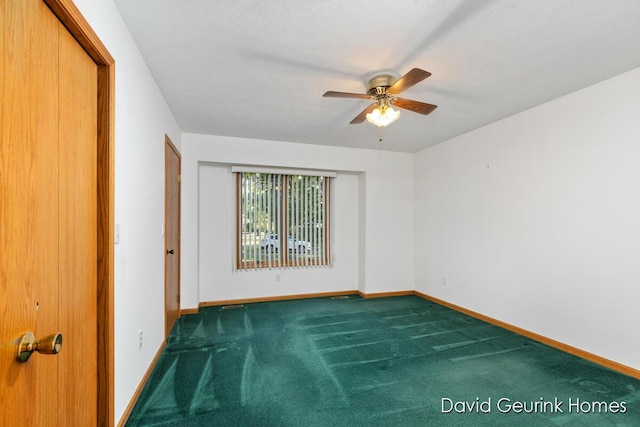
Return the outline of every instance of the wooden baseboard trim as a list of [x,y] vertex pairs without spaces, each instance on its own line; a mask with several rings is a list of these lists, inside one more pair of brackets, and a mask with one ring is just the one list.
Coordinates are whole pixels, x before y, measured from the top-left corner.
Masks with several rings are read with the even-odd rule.
[[146,372],[142,379],[117,425],[119,427],[124,427],[139,398],[141,393],[158,361],[166,346],[166,342],[163,341]]
[[245,304],[260,302],[266,302],[290,300],[301,299],[317,298],[350,295],[358,295],[357,291],[354,290],[350,291],[343,291],[319,293],[307,294],[299,294],[279,296],[254,298],[227,300],[200,302],[199,307],[218,306],[224,305]]
[[634,378],[640,379],[640,370],[638,370],[611,360],[555,340],[490,317],[465,308],[426,294],[414,290],[415,295],[435,303],[482,320],[549,346],[600,365],[604,367]]
[[198,312],[198,308],[189,308],[185,309],[181,309],[180,312],[180,316],[190,314],[197,314]]
[[414,291],[397,291],[393,292],[371,293],[366,293],[359,291],[358,292],[358,293],[361,297],[366,298],[375,298],[394,297],[412,295],[414,295]]

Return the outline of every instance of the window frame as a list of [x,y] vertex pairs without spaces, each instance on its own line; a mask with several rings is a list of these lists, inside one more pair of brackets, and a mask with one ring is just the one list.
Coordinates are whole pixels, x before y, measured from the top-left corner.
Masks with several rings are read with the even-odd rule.
[[[302,267],[306,268],[313,267],[324,267],[331,266],[332,256],[331,257],[332,221],[332,194],[333,176],[307,174],[307,175],[325,179],[322,191],[323,203],[322,213],[323,217],[323,238],[321,243],[323,247],[322,256],[314,257],[313,261],[306,263],[296,262],[287,249],[283,250],[288,244],[290,223],[289,216],[288,196],[290,189],[289,179],[301,175],[294,173],[288,173],[273,171],[266,172],[261,170],[255,172],[247,170],[232,171],[236,174],[236,189],[235,193],[236,201],[236,236],[235,243],[236,247],[235,256],[236,260],[235,265],[237,270],[276,269]],[[278,256],[283,258],[277,262],[266,260],[259,260],[243,261],[243,219],[242,200],[243,196],[242,179],[244,173],[255,173],[273,175],[280,175],[282,188],[278,202],[280,215],[276,231],[271,230],[266,233],[278,235]],[[294,235],[294,240],[298,240]],[[282,233],[283,229],[287,232]]]

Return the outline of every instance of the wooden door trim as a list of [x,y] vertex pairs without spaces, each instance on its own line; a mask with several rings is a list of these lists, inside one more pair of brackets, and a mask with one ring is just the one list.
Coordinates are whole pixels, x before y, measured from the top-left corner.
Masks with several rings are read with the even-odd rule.
[[98,68],[97,169],[98,202],[97,211],[97,299],[98,317],[97,321],[98,339],[97,379],[98,383],[97,426],[114,426],[114,239],[114,163],[115,71],[115,61],[89,24],[71,0],[43,0],[61,22],[95,62]]

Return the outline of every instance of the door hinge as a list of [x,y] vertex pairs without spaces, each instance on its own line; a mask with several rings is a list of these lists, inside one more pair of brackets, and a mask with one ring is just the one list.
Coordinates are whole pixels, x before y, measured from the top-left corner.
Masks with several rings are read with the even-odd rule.
[[177,177],[177,181],[180,182],[181,182],[181,174],[178,174]]

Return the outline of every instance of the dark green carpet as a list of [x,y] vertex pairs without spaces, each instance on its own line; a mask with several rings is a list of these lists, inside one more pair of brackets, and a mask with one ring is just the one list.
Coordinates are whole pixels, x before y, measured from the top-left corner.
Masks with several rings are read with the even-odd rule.
[[413,296],[375,299],[352,297],[348,299],[323,298],[265,303],[247,304],[240,308],[225,309],[218,307],[203,308],[198,314],[183,316],[178,322],[126,426],[420,426],[475,425],[640,426],[640,381],[611,371],[476,319]]

